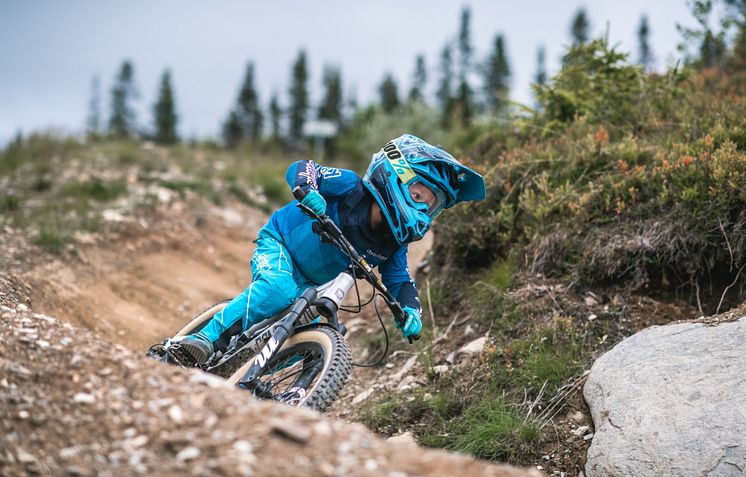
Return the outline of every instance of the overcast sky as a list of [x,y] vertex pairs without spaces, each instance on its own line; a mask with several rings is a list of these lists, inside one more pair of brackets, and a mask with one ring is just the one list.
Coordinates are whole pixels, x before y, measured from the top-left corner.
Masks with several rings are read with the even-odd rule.
[[561,54],[569,42],[569,22],[580,5],[588,10],[594,36],[604,34],[608,25],[610,41],[637,58],[636,32],[642,14],[648,14],[651,27],[651,42],[658,70],[675,60],[679,37],[675,23],[693,24],[684,0],[593,0],[582,2],[551,0],[473,0],[469,2],[438,0],[301,0],[247,1],[145,0],[116,1],[70,0],[2,0],[0,7],[0,145],[16,133],[54,127],[77,133],[84,128],[93,75],[101,76],[104,112],[106,116],[111,83],[123,59],[132,59],[141,96],[137,104],[140,124],[149,125],[160,73],[167,67],[172,71],[182,136],[214,136],[234,102],[248,60],[255,62],[257,84],[264,108],[274,90],[286,104],[290,66],[301,48],[307,50],[314,103],[319,98],[322,67],[329,62],[341,66],[346,92],[354,91],[360,104],[376,99],[376,89],[386,71],[393,72],[401,90],[409,90],[416,54],[425,53],[429,74],[429,94],[434,90],[439,54],[446,41],[457,37],[461,7],[468,4],[472,12],[472,39],[477,60],[486,58],[496,33],[504,33],[512,72],[512,99],[531,105],[530,83],[536,73],[536,53],[539,45],[546,46],[549,74],[557,70]]

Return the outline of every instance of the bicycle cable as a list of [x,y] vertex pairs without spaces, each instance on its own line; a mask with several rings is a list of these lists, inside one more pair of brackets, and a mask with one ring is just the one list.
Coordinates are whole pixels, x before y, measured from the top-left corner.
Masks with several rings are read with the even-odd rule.
[[[377,360],[366,363],[359,363],[353,360],[351,365],[358,367],[368,368],[378,366],[383,363],[388,354],[389,344],[389,340],[387,331],[376,302],[375,298],[379,294],[377,289],[372,285],[373,292],[371,297],[365,304],[361,304],[361,300],[360,293],[357,282],[357,270],[351,254],[343,247],[342,248],[350,260],[356,292],[357,299],[358,303],[356,312],[353,308],[346,309],[345,307],[340,307],[341,310],[355,313],[359,313],[363,308],[372,302],[379,322],[384,334],[384,350],[382,354]],[[370,273],[363,269],[364,275],[370,279]]]

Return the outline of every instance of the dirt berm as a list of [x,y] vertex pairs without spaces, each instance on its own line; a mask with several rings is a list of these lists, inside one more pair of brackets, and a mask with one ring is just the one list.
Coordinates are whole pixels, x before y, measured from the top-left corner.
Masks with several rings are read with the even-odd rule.
[[106,236],[58,259],[29,252],[23,264],[12,259],[27,247],[12,230],[1,238],[0,262],[7,265],[0,273],[0,475],[10,477],[32,475],[77,476],[181,475],[324,476],[538,476],[539,472],[492,465],[461,456],[384,441],[360,425],[331,419],[314,412],[259,401],[210,375],[164,365],[143,357],[145,346],[177,327],[188,309],[234,293],[246,277],[244,268],[232,265],[245,263],[254,229],[260,222],[255,219],[228,227],[223,222],[218,238],[209,232],[216,228],[191,226],[195,221],[176,219],[170,221],[155,220],[142,230]]
[[23,305],[3,308],[0,340],[0,476],[42,475],[97,476],[148,475],[254,475],[259,476],[304,475],[344,476],[348,475],[517,476],[540,475],[535,471],[524,471],[502,466],[495,466],[447,453],[397,445],[375,437],[361,425],[328,419],[314,412],[259,401],[212,376],[159,364],[82,328],[36,313]]

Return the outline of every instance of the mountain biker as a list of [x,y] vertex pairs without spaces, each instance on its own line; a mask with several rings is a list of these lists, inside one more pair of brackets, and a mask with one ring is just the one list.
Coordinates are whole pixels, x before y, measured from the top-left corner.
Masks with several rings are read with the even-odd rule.
[[[300,187],[308,193],[301,203],[318,214],[328,214],[363,258],[373,266],[378,266],[384,284],[401,305],[406,315],[403,326],[397,325],[405,338],[419,334],[422,328],[420,303],[417,290],[407,265],[407,247],[409,243],[422,239],[436,216],[443,210],[463,201],[482,200],[485,196],[484,180],[478,173],[460,163],[442,148],[433,146],[416,136],[405,134],[391,141],[373,156],[366,174],[361,179],[354,171],[321,166],[310,160],[302,160],[291,164],[285,176],[291,188]],[[312,219],[301,211],[294,200],[274,213],[258,233],[257,245],[251,259],[252,283],[219,312],[198,332],[184,337],[179,344],[199,364],[203,364],[215,350],[225,348],[231,336],[240,333],[256,323],[272,316],[289,306],[307,287],[324,283],[334,278],[349,266],[349,258],[330,244],[324,243],[312,230]]]

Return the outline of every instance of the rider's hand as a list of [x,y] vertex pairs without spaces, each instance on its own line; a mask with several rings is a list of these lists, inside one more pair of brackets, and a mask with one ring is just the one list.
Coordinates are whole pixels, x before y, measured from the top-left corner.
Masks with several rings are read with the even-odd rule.
[[301,204],[307,207],[312,210],[315,214],[319,215],[323,215],[326,211],[326,202],[322,195],[318,191],[314,190],[310,190],[307,194],[302,200]]
[[417,310],[407,306],[406,305],[403,309],[405,315],[403,328],[399,322],[397,322],[397,328],[401,330],[404,338],[410,338],[408,337],[419,335],[422,328],[421,313]]

